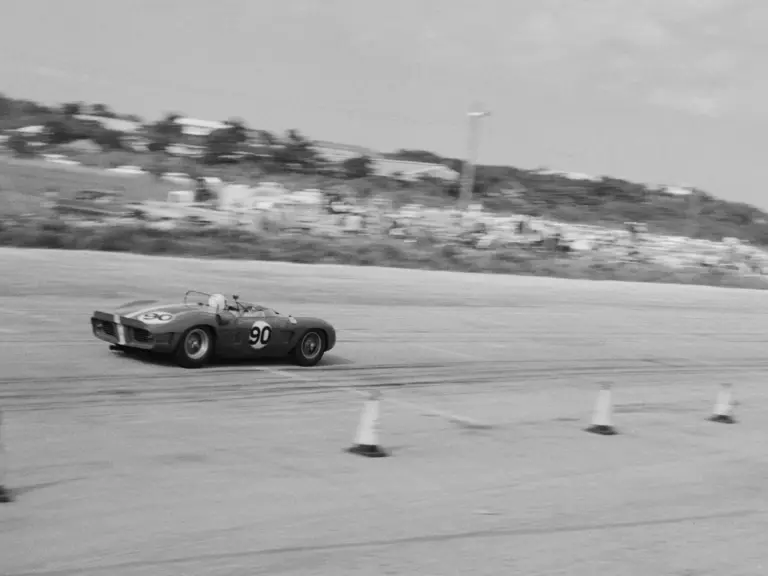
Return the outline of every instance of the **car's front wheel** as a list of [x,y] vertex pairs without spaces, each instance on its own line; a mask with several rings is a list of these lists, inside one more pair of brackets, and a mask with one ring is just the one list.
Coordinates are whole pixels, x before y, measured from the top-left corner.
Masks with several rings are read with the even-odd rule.
[[212,357],[214,350],[214,341],[212,333],[209,328],[202,326],[199,326],[188,329],[182,336],[175,353],[176,360],[179,365],[186,368],[199,368],[205,365]]
[[326,346],[326,342],[324,334],[320,331],[315,330],[311,330],[305,333],[294,350],[294,358],[297,364],[304,367],[308,367],[315,366],[322,358],[324,354]]

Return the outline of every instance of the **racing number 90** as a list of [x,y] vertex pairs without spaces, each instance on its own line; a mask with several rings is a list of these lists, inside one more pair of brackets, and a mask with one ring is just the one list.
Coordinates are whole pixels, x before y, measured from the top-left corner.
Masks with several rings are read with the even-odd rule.
[[260,349],[266,346],[270,341],[272,334],[272,329],[266,322],[260,321],[256,321],[250,329],[249,338],[249,343],[252,348],[256,349]]

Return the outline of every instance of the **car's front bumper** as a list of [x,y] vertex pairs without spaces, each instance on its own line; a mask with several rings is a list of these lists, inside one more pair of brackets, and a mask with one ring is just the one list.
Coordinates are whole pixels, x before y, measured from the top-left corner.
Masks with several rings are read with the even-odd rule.
[[171,333],[157,333],[149,330],[147,326],[139,321],[113,314],[96,311],[91,318],[91,323],[94,336],[104,341],[114,345],[144,350],[149,350],[164,353],[169,353],[173,351],[175,342],[175,335]]

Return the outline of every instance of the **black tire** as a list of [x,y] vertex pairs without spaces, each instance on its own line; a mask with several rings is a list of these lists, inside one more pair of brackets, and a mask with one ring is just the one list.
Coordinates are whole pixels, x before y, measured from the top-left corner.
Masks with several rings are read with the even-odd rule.
[[301,338],[293,351],[293,356],[294,360],[299,366],[306,367],[314,366],[319,363],[325,353],[326,345],[326,338],[324,333],[320,330],[308,330]]
[[214,351],[214,336],[210,328],[203,326],[195,326],[184,332],[178,344],[174,354],[176,362],[182,367],[192,369],[200,368],[208,363],[212,358]]

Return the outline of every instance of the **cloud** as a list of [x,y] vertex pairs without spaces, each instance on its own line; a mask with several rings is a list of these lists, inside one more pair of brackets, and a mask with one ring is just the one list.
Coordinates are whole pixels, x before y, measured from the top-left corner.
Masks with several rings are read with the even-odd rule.
[[56,80],[61,80],[77,82],[89,82],[92,78],[87,74],[79,72],[46,66],[35,66],[28,70],[35,75]]
[[40,66],[32,69],[32,71],[34,74],[48,78],[53,78],[58,79],[60,78],[67,79],[71,78],[71,75],[64,71],[58,69]]
[[722,114],[725,110],[725,102],[723,98],[714,94],[693,93],[662,88],[651,91],[648,95],[648,101],[650,104],[677,110],[691,115],[709,117],[713,118]]
[[536,68],[545,66],[554,74],[567,73],[587,79],[602,89],[627,98],[700,115],[716,115],[726,110],[728,97],[754,89],[757,54],[763,54],[764,42],[760,26],[753,23],[768,20],[768,2],[761,0],[537,0],[537,6],[522,18],[516,36],[517,50],[527,62],[521,65]]

